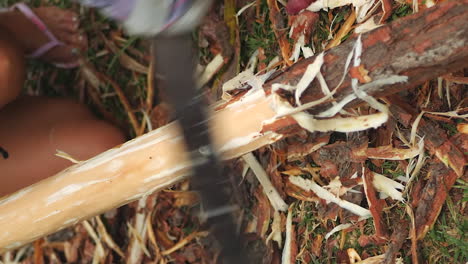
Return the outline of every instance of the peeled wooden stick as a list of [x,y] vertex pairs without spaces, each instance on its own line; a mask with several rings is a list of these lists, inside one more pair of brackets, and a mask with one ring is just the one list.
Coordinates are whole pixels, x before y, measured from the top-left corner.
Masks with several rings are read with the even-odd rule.
[[[121,146],[110,150],[94,158],[71,167],[50,178],[22,190],[0,201],[0,253],[20,246],[41,237],[111,209],[125,204],[173,184],[189,174],[190,165],[177,124],[173,123],[128,142]],[[270,99],[261,90],[247,101],[234,103],[215,113],[212,122],[212,127],[215,132],[215,142],[225,158],[232,158],[249,152],[280,139],[281,135],[271,132],[261,133],[263,121],[273,118],[275,113],[269,106]],[[233,120],[242,120],[242,122],[233,122]]]

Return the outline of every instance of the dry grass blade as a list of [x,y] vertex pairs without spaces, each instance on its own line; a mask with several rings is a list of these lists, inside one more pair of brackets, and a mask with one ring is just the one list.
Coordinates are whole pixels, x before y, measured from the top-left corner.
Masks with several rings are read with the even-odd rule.
[[114,43],[110,41],[100,32],[98,32],[98,34],[105,44],[107,48],[109,48],[112,52],[117,55],[121,64],[121,65],[129,70],[143,74],[147,74],[148,72],[148,67],[144,66],[125,53],[124,51],[119,49]]
[[74,158],[69,154],[63,151],[57,149],[56,151],[57,151],[55,155],[56,156],[67,160],[73,162],[71,163],[77,164],[81,162],[81,161],[78,160]]
[[194,239],[201,237],[205,237],[208,236],[209,232],[207,231],[198,231],[200,232],[195,232],[182,239],[178,242],[172,247],[168,249],[161,252],[162,255],[168,255],[180,249]]
[[280,48],[281,54],[283,59],[289,67],[294,62],[290,59],[291,57],[290,51],[291,51],[289,42],[287,38],[287,32],[280,9],[279,9],[277,0],[266,0],[269,8],[270,21],[272,22],[272,29],[275,35]]
[[121,257],[124,258],[124,254],[122,251],[109,234],[106,229],[99,215],[95,219],[98,225],[97,229],[99,234],[101,238],[103,238],[105,243]]
[[107,110],[103,103],[99,90],[102,85],[103,85],[103,81],[99,77],[97,72],[87,61],[82,61],[82,67],[80,68],[80,72],[82,76],[91,87],[88,86],[87,90],[94,104],[98,108],[99,112],[103,115],[106,120],[110,120],[113,123],[119,125],[119,123],[116,118],[112,114],[112,113]]
[[343,25],[342,25],[340,29],[337,33],[335,37],[326,47],[326,49],[329,49],[337,46],[340,44],[342,39],[353,29],[353,26],[356,20],[356,13],[352,11],[351,10],[350,14]]
[[132,240],[137,242],[135,244],[139,245],[139,246],[146,256],[149,257],[151,256],[150,252],[149,252],[143,239],[135,228],[128,222],[127,221],[127,225],[129,232],[134,239],[135,240]]
[[148,214],[146,221],[146,227],[148,235],[149,241],[151,242],[151,246],[152,244],[156,256],[155,257],[156,260],[160,258],[161,258],[160,253],[161,253],[160,250],[158,243],[157,244],[155,233],[153,228],[152,219],[152,215],[154,214]]
[[106,83],[110,84],[112,86],[114,90],[117,94],[126,112],[133,129],[134,132],[137,133],[140,131],[137,119],[131,106],[128,100],[120,86],[114,81],[105,75],[101,73],[97,73],[100,78]]
[[107,255],[106,251],[104,248],[100,239],[96,233],[94,229],[88,221],[83,221],[83,225],[88,233],[91,237],[95,243],[96,246],[93,257],[93,264],[102,263],[103,263],[105,258]]
[[416,230],[414,213],[410,205],[406,205],[406,212],[408,215],[411,221],[410,233],[411,245],[411,253],[412,263],[413,263],[417,264],[418,262],[417,241]]

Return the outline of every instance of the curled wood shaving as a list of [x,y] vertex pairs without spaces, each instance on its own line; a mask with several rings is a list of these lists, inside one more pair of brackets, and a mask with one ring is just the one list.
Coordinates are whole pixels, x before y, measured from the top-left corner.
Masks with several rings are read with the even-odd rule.
[[383,254],[381,255],[375,256],[367,258],[366,259],[355,263],[356,264],[381,264],[385,257],[385,254]]
[[[360,131],[378,127],[383,124],[388,120],[388,113],[379,113],[363,116],[341,118],[341,117],[330,119],[326,119],[322,120],[316,119],[311,115],[304,112],[300,112],[290,115],[301,127],[311,132],[317,131],[322,132],[334,131],[343,133]],[[281,99],[278,95],[275,95],[275,107],[279,117],[295,112],[295,109],[287,102]]]
[[459,112],[459,110],[454,110],[456,111],[442,112],[424,112],[426,113],[434,115],[437,115],[450,117],[457,118],[466,119],[468,118],[468,114],[461,115],[457,112]]
[[271,239],[277,242],[280,249],[281,247],[282,249],[282,235],[281,220],[281,216],[279,212],[275,210],[273,220],[271,227],[271,232],[267,238],[266,241],[267,245]]
[[303,76],[299,82],[296,87],[295,98],[297,104],[301,106],[300,98],[303,93],[309,86],[315,78],[316,76],[320,71],[320,69],[324,62],[324,53],[322,52],[315,58],[314,62],[308,65],[305,72]]
[[293,206],[291,205],[288,210],[286,221],[286,222],[285,243],[282,255],[282,259],[281,264],[290,264],[292,263],[291,256],[291,252],[292,228],[293,228],[292,221],[292,210]]
[[[306,69],[302,77],[296,86],[286,84],[282,84],[278,83],[272,85],[272,91],[275,91],[279,89],[283,89],[289,91],[295,91],[295,99],[297,106],[301,106],[300,98],[303,93],[309,86],[315,78],[320,72],[320,69],[324,62],[324,53],[320,53],[316,58],[313,63],[309,64]],[[306,108],[306,109],[311,107],[310,103],[300,109]],[[323,99],[319,99],[321,103]],[[297,111],[302,111],[301,109]],[[327,99],[329,98],[331,97],[327,97]],[[286,113],[289,114],[291,113]]]
[[298,113],[292,116],[298,123],[302,127],[307,130],[311,132],[317,131],[324,132],[333,131],[347,133],[351,132],[355,132],[365,130],[371,128],[376,128],[380,126],[385,123],[388,119],[388,115],[384,113],[380,113],[364,116],[341,118],[336,118],[321,120],[314,119],[312,116],[302,112],[303,113]]
[[311,180],[304,179],[300,177],[296,176],[292,176],[288,178],[290,182],[305,190],[310,190],[314,192],[317,196],[324,200],[328,203],[332,202],[345,209],[359,216],[364,217],[370,217],[370,211],[362,207],[337,197],[328,191]]
[[[424,149],[424,138],[420,138],[419,142],[418,143],[418,158],[415,164],[414,163],[412,159],[410,162],[410,164],[414,164],[414,166],[412,166],[411,175],[408,179],[407,186],[416,178],[424,164],[426,159]],[[405,193],[409,191],[409,189],[405,189]]]
[[280,196],[278,192],[274,187],[269,178],[266,172],[260,164],[252,153],[249,153],[242,156],[243,159],[252,170],[256,176],[263,188],[264,192],[268,198],[271,204],[276,211],[286,211],[288,207],[284,200]]
[[[374,98],[368,95],[365,91],[369,89],[377,88],[383,86],[397,83],[408,82],[408,76],[391,75],[386,78],[373,81],[360,86],[358,86],[358,79],[354,78],[352,80],[352,86],[354,93],[347,96],[340,102],[334,105],[327,110],[317,115],[319,117],[330,117],[335,115],[342,110],[345,105],[355,99],[358,98],[368,103],[372,107],[378,110],[387,115],[388,115],[389,110],[384,104],[380,103]],[[362,43],[361,36],[360,34],[355,43],[353,48],[347,58],[344,69],[344,74],[338,86],[343,82],[346,74],[348,70],[352,59],[354,59],[353,66],[355,67],[359,67],[361,63],[362,47]]]
[[305,45],[305,37],[303,33],[298,39],[296,43],[294,44],[294,48],[291,56],[289,59],[293,61],[295,64],[299,59],[301,51]]
[[382,24],[378,24],[376,23],[377,15],[375,15],[371,17],[363,23],[359,24],[355,29],[354,32],[358,34],[361,34],[369,32],[373,30],[382,26],[383,26]]
[[197,83],[199,88],[203,87],[205,85],[213,78],[215,74],[217,74],[224,64],[225,62],[223,56],[220,54],[218,54],[210,61],[203,72],[199,77]]
[[374,176],[373,180],[373,184],[376,190],[378,190],[381,194],[381,199],[384,198],[382,194],[382,193],[386,195],[386,196],[390,196],[392,199],[400,201],[404,201],[403,197],[401,192],[396,189],[402,190],[404,189],[404,185],[386,177],[383,175],[373,172],[372,172]]
[[412,125],[410,139],[410,143],[413,147],[415,144],[415,142],[417,134],[417,130],[422,117],[423,116],[425,112],[423,110],[417,117],[415,120]]
[[376,0],[317,0],[306,9],[313,12],[316,12],[322,9],[326,10],[335,8],[351,4],[356,8],[356,14],[358,22],[362,22],[369,15],[375,10],[375,6]]
[[[127,264],[137,263],[141,263],[142,253],[142,249],[146,248],[147,232],[145,222],[146,216],[146,212],[145,210],[147,202],[147,199],[156,199],[153,197],[149,198],[144,196],[138,201],[136,210],[137,212],[134,218],[133,230],[131,239],[130,244],[128,248],[129,255],[127,260]],[[138,237],[135,235],[138,233]]]
[[348,224],[341,224],[335,227],[325,235],[325,240],[328,240],[328,238],[337,232],[341,231],[348,228],[352,227],[352,224],[350,223],[346,223]]
[[264,82],[270,77],[274,70],[272,70],[260,75],[254,74],[253,70],[249,69],[240,73],[232,79],[223,84],[222,89],[223,92],[222,99],[227,101],[233,98],[228,92],[238,89],[247,89],[251,87],[249,92],[242,97],[247,98],[251,94],[263,88]]

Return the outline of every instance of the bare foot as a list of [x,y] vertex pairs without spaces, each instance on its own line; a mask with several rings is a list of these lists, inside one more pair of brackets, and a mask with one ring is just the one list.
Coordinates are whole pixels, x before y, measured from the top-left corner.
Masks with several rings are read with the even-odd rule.
[[[71,11],[61,9],[57,7],[39,7],[31,10],[39,17],[49,30],[57,39],[66,45],[56,46],[42,56],[41,59],[54,63],[72,63],[77,62],[79,51],[86,49],[87,44],[87,40],[85,36],[79,32],[79,22],[77,14]],[[9,12],[0,14],[0,25],[11,32],[24,51],[26,55],[31,53],[50,41],[48,37],[31,21],[19,10],[15,9]]]

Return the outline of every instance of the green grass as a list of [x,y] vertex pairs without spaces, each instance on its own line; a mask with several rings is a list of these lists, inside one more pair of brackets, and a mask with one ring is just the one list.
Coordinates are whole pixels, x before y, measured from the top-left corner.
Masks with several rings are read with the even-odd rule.
[[440,126],[445,129],[450,137],[455,135],[459,132],[458,131],[455,125],[454,125],[447,123],[443,122],[439,122]]
[[382,174],[386,176],[392,176],[389,178],[395,179],[400,176],[404,176],[405,175],[404,171],[398,168],[398,162],[396,161],[391,160],[387,160],[383,162],[381,167],[378,167],[373,163],[369,160],[366,161],[366,166],[373,171]]
[[450,213],[446,212],[439,216],[432,230],[428,232],[427,236],[423,242],[422,253],[425,259],[429,260],[429,263],[465,263],[468,259],[468,221],[466,217],[459,215],[455,220]]
[[[239,19],[240,23],[239,27],[241,39],[241,68],[243,69],[248,62],[253,53],[260,47],[264,49],[268,61],[269,61],[279,54],[277,41],[273,31],[271,27],[271,23],[269,17],[269,10],[267,5],[266,0],[262,0],[261,7],[261,17],[264,23],[260,23],[256,21],[246,21],[242,19],[243,15]],[[248,31],[249,25],[251,28],[251,32]]]
[[393,21],[399,18],[412,14],[412,10],[411,5],[407,4],[400,4],[399,6],[395,8],[390,20],[391,21]]
[[461,202],[468,202],[468,182],[465,181],[461,179],[458,179],[453,187],[453,188],[458,189],[462,189],[463,191],[463,197]]
[[[466,263],[468,260],[468,216],[463,214],[463,204],[468,201],[468,183],[461,179],[458,179],[451,192],[451,195],[447,197],[446,203],[432,230],[430,230],[423,241],[422,252],[423,256],[431,263]],[[455,204],[452,197],[461,194],[461,198]]]
[[395,179],[400,176],[404,176],[405,174],[405,172],[403,170],[399,169],[398,168],[399,163],[396,161],[387,160],[382,164],[383,174],[387,175],[391,175],[393,179]]

